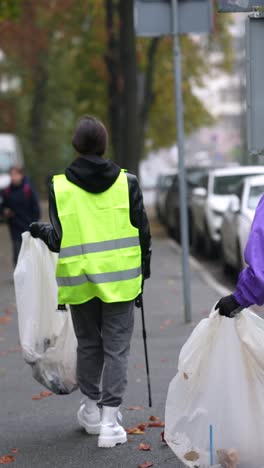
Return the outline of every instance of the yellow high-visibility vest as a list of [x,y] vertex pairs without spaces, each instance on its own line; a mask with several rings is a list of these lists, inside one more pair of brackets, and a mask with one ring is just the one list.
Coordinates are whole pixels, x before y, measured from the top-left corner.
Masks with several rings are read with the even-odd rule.
[[62,228],[62,238],[56,273],[58,288],[58,304],[80,304],[97,297],[108,303],[129,301],[134,299],[140,294],[142,282],[141,263],[141,252],[138,229],[132,226],[130,219],[129,194],[127,174],[122,170],[116,181],[108,190],[96,194],[88,192],[67,180],[65,175],[54,176],[53,181],[58,214]]

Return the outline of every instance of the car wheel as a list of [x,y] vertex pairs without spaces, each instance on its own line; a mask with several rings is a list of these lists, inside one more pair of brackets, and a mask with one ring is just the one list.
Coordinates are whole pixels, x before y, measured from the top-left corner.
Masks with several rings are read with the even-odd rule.
[[191,230],[192,234],[192,249],[194,253],[200,253],[203,248],[203,243],[201,235],[198,230],[193,220],[192,221],[192,226]]
[[233,269],[228,260],[226,257],[224,247],[222,243],[221,248],[221,257],[222,261],[223,271],[225,274],[230,274],[233,270]]
[[219,252],[219,250],[215,244],[212,240],[210,236],[209,230],[207,226],[208,225],[205,225],[204,244],[204,253],[207,259],[208,258],[214,258],[218,256]]

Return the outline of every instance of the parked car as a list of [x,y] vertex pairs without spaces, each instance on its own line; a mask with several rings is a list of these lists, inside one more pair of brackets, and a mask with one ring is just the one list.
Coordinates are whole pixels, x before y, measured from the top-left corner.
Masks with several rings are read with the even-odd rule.
[[237,194],[232,197],[227,210],[224,215],[221,232],[222,242],[222,256],[224,268],[227,269],[231,267],[239,271],[245,265],[244,256],[244,252],[250,231],[256,208],[264,192],[264,176],[248,177],[243,182],[238,188]]
[[165,207],[167,194],[175,178],[177,173],[175,169],[173,170],[167,170],[163,173],[158,176],[156,188],[156,194],[155,207],[156,215],[160,222],[164,223],[165,221]]
[[[181,239],[180,220],[180,210],[179,187],[179,179],[177,174],[173,180],[172,184],[168,191],[165,204],[165,212],[166,224],[168,232],[171,237],[175,238],[178,243]],[[202,182],[204,178],[208,172],[208,167],[201,167],[198,166],[194,167],[190,167],[186,168],[186,180],[187,184],[188,204],[189,230],[190,241],[191,240],[192,234],[191,229],[192,225],[191,212],[191,198],[192,190],[197,187],[201,186]]]
[[2,198],[2,193],[4,189],[8,186],[10,182],[9,171],[11,167],[16,165],[21,166],[23,165],[23,157],[19,142],[16,136],[11,134],[0,133],[0,208],[1,210]]
[[200,187],[193,190],[192,195],[192,219],[193,247],[197,250],[203,247],[205,255],[209,257],[218,252],[221,242],[221,231],[224,213],[226,212],[233,195],[236,191],[239,184],[245,177],[264,174],[264,166],[248,166],[244,167],[237,167],[222,169],[218,169],[210,171],[203,181]]

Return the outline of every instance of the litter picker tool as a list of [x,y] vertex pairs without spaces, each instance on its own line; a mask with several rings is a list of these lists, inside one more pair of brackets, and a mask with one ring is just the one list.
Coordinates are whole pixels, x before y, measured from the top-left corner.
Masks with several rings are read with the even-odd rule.
[[142,330],[144,346],[145,356],[146,367],[147,377],[148,393],[149,407],[152,407],[152,399],[151,386],[150,377],[149,362],[148,357],[147,340],[147,336],[145,322],[144,306],[143,299],[143,295],[141,295],[140,300],[140,304],[142,320]]

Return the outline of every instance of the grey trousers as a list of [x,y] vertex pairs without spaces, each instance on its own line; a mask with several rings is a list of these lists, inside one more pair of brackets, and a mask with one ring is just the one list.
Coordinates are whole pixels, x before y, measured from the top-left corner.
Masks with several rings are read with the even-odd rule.
[[134,323],[134,301],[118,303],[105,303],[95,297],[94,299],[83,304],[77,305],[71,305],[71,310],[74,328],[78,343],[77,354],[77,373],[79,386],[82,393],[92,399],[99,401],[99,405],[115,407],[120,405],[127,385],[127,365],[130,346]]

